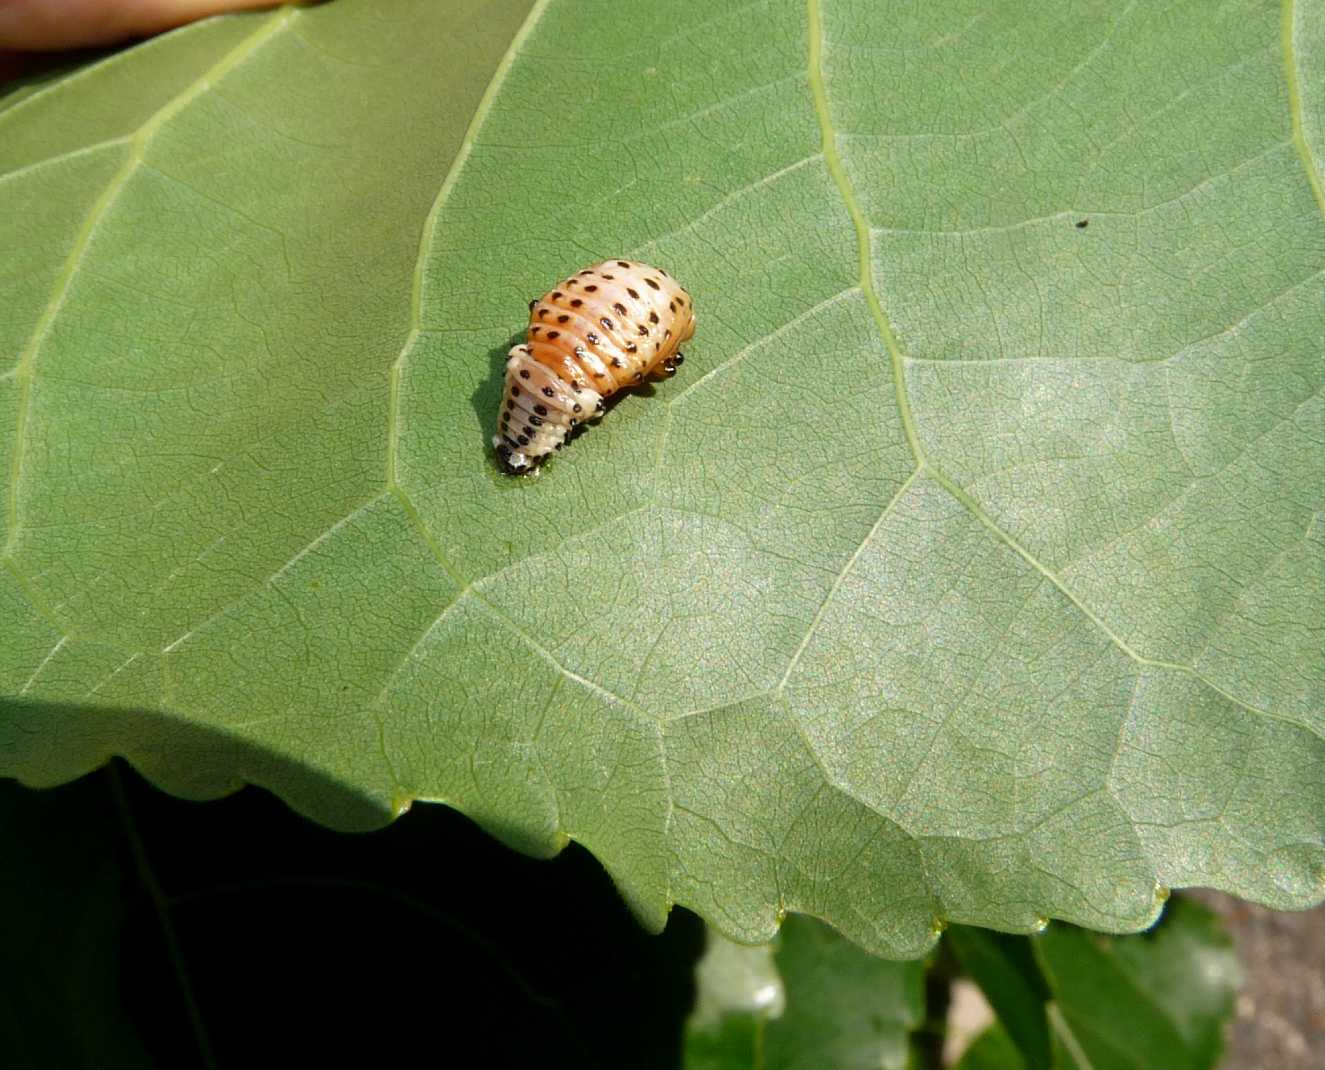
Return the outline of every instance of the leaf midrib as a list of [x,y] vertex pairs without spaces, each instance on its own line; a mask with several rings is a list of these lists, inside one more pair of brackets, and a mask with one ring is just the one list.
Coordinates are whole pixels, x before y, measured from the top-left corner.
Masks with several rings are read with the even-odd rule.
[[1325,187],[1305,136],[1302,98],[1297,73],[1296,51],[1294,42],[1295,30],[1296,0],[1283,0],[1282,17],[1282,35],[1285,76],[1288,98],[1292,138],[1320,212],[1325,217]]

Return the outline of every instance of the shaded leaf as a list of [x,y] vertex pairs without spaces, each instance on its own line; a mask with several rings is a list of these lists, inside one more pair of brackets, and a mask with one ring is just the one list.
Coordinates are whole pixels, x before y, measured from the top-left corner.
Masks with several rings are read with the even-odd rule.
[[0,946],[0,1062],[7,1067],[123,1068],[156,1066],[123,1012],[120,987],[122,936],[129,882],[124,871],[133,867],[106,782],[98,777],[39,795],[0,780],[0,856],[5,860],[0,883],[0,915],[7,920]]
[[675,911],[665,935],[648,934],[632,919],[598,862],[578,848],[545,863],[512,853],[449,808],[425,807],[375,834],[344,837],[307,821],[261,790],[200,806],[157,791],[127,771],[115,769],[42,793],[0,782],[0,887],[5,913],[0,1009],[0,1064],[7,1070],[230,1067],[371,1065],[387,1032],[402,1050],[445,1050],[448,1062],[465,1067],[607,1067],[676,1070],[704,927],[693,915]]

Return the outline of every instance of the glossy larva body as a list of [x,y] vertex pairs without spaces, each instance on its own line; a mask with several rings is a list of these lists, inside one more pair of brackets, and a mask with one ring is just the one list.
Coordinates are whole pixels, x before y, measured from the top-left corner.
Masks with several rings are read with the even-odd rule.
[[494,447],[508,473],[525,473],[563,445],[573,428],[602,414],[605,398],[651,378],[669,378],[684,359],[678,348],[694,334],[693,304],[688,293],[662,269],[622,258],[601,262],[572,275],[531,305],[527,340],[509,351]]

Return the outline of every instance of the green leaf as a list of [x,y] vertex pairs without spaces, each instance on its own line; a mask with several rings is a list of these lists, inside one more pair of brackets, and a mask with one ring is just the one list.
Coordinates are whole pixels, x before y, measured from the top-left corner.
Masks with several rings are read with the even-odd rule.
[[[120,753],[172,792],[206,798],[254,781],[338,828],[378,825],[415,799],[447,801],[524,851],[548,855],[573,837],[595,852],[648,924],[681,902],[745,943],[768,941],[786,910],[818,915],[869,949],[916,957],[946,920],[1028,932],[1052,916],[1115,932],[1153,921],[1167,885],[1208,884],[1284,908],[1319,902],[1325,888],[1325,646],[1325,436],[1322,4],[1059,4],[692,3],[631,8],[602,1],[337,3],[205,21],[53,80],[0,111],[0,475],[5,481],[0,583],[0,771],[34,784],[60,783]],[[534,479],[502,477],[489,452],[503,353],[520,330],[526,301],[582,261],[628,253],[664,264],[695,294],[700,327],[682,377],[623,402]]]
[[1096,1070],[1155,1066],[1207,1070],[1217,1064],[1222,1048],[1222,1032],[1232,1014],[1241,975],[1237,956],[1216,915],[1194,901],[1178,897],[1149,934],[1108,938],[1071,926],[1051,926],[1044,934],[1026,939],[959,927],[950,931],[953,951],[998,1015],[998,1027],[983,1034],[963,1058],[962,1067],[1011,1066]]
[[697,968],[697,1004],[687,1028],[685,1070],[775,1070],[801,1067],[840,1070],[851,1068],[904,1068],[910,1065],[910,1033],[920,1026],[924,1011],[923,968],[919,962],[888,962],[861,951],[827,926],[808,917],[793,915],[786,920],[775,946],[741,947],[710,930],[707,948]]
[[1222,1031],[1232,1015],[1241,973],[1236,953],[1217,916],[1197,903],[1177,898],[1153,933],[1111,939],[1066,926],[1057,926],[1031,941],[1054,994],[1056,1034],[1065,1058],[1059,1064],[1101,1070],[1151,1067],[1159,1064],[1179,1070],[1202,1070],[1216,1066],[1223,1047]]
[[[1052,997],[1027,938],[962,926],[953,926],[944,934],[949,946],[964,970],[980,988],[997,1016],[1002,1032],[1020,1053],[1019,1061],[1031,1070],[1046,1070],[1051,1064],[1051,1041],[1046,1006]],[[987,1041],[988,1053],[977,1058],[992,1058],[1002,1039]]]
[[1025,1070],[1027,1065],[1018,1046],[1013,1042],[1001,1024],[995,1024],[980,1034],[955,1065],[955,1070]]
[[[773,945],[746,946],[735,944],[713,929],[708,929],[704,953],[697,965],[695,1005],[686,1028],[684,1059],[685,1070],[734,1070],[738,1068],[762,1068],[768,1020],[784,1014],[786,1006],[786,989],[774,958]],[[794,917],[781,937],[801,923]]]

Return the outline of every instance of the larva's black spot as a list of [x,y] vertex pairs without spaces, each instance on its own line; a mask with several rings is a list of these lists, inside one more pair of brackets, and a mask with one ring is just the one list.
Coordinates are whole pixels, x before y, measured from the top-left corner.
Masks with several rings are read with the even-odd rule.
[[530,300],[529,305],[529,310],[532,311],[535,307],[538,301],[535,300]]
[[602,277],[607,280],[613,281],[615,277],[609,274],[604,274]]
[[594,273],[590,269],[586,269],[579,272],[579,275],[583,276],[586,275],[591,275]]
[[665,277],[670,277],[668,273],[663,268],[658,268],[659,273]]
[[545,406],[541,404],[536,404],[534,407],[534,411],[540,416],[547,416],[547,410]]
[[582,345],[576,344],[574,351],[575,357],[583,358],[587,356],[587,350]]
[[659,283],[654,279],[650,278],[646,278],[645,281],[652,289],[656,290],[660,289]]
[[666,329],[664,333],[664,338],[670,337],[672,333],[670,329]]
[[616,368],[620,368],[624,366],[622,362],[619,358],[614,357],[611,362],[612,367]]
[[542,387],[542,392],[545,396],[550,398],[554,396],[555,394],[554,390],[550,387]]
[[607,330],[612,330],[614,325],[612,320],[607,317],[600,317],[599,323]]
[[533,325],[529,328],[530,334],[534,334],[538,333],[541,328],[537,325]]
[[626,315],[626,310],[624,305],[619,302],[613,304],[613,308],[617,313],[617,314],[622,316]]
[[[539,417],[535,416],[529,418],[530,424],[534,426],[543,426],[544,420]],[[531,434],[533,432],[527,432]]]
[[583,388],[583,384],[577,380],[576,382],[572,383],[572,390],[577,393],[581,392]]
[[527,445],[529,440],[527,436],[522,434],[517,436],[517,441],[519,445]]
[[632,342],[626,344],[626,352],[633,354],[637,352],[637,346]]
[[571,300],[572,307],[578,308],[583,305],[583,300],[578,298]]
[[585,285],[585,290],[588,292],[596,292],[598,288],[596,284]]
[[594,332],[588,332],[586,335],[586,340],[591,344],[597,345],[600,341],[599,336]]
[[540,319],[544,318],[547,314],[547,309],[543,308],[539,308],[537,314]]
[[638,326],[638,332],[640,336],[647,336],[649,332],[647,327],[642,324]]
[[577,413],[582,411],[582,405],[578,403],[573,403],[573,411]]
[[633,288],[628,288],[627,290],[628,294],[633,298],[631,299],[639,300],[640,295],[639,295],[638,291]]
[[525,436],[533,437],[535,434],[531,426],[527,425],[522,429]]
[[675,313],[676,309],[675,302],[670,300],[668,306],[670,312]]
[[560,299],[564,295],[559,291],[554,291],[551,296],[552,300]]
[[649,319],[652,324],[656,324],[660,321],[656,313],[651,311],[649,315]]
[[[527,369],[523,369],[518,373],[522,379],[527,379],[530,377],[530,373]],[[518,390],[512,392],[518,393]]]
[[631,266],[629,262],[622,260],[617,260],[617,265],[623,268],[627,268],[627,269]]
[[568,322],[570,318],[568,314],[562,314],[557,317],[557,322],[560,324],[564,324]]
[[550,341],[559,337],[560,337],[560,332],[556,330],[549,331],[547,336]]

